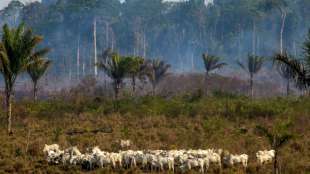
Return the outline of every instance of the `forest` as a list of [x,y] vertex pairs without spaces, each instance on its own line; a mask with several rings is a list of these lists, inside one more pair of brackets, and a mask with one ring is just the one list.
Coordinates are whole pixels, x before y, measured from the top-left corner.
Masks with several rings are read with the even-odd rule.
[[[127,0],[122,3],[118,0],[107,0],[95,1],[79,0],[71,1],[67,0],[51,1],[46,0],[41,3],[37,2],[26,5],[21,4],[13,0],[10,5],[0,12],[1,16],[6,20],[0,20],[0,23],[8,22],[14,26],[20,21],[24,22],[37,33],[45,37],[43,45],[52,48],[48,56],[54,61],[53,72],[67,78],[77,79],[77,76],[83,76],[94,73],[93,67],[96,56],[100,56],[104,50],[110,48],[124,55],[129,55],[145,57],[152,59],[159,58],[174,66],[173,70],[177,72],[203,71],[201,56],[204,52],[222,57],[229,63],[245,59],[248,54],[253,54],[261,56],[271,56],[281,49],[297,57],[303,53],[301,47],[310,24],[309,15],[310,2],[306,0],[285,0],[279,1],[253,0],[215,0],[205,4],[203,0],[193,0],[181,2],[169,2],[158,0],[147,1],[143,0]],[[96,47],[93,46],[96,39]]]

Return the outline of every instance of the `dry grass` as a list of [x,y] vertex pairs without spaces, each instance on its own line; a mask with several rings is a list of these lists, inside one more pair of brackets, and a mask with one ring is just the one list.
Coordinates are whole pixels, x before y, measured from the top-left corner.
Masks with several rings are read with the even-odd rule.
[[[266,139],[258,134],[255,128],[258,124],[271,126],[276,117],[285,119],[289,117],[295,122],[291,131],[296,137],[281,150],[280,161],[282,173],[310,173],[310,117],[309,113],[310,99],[260,99],[254,102],[253,106],[246,104],[250,101],[241,97],[231,98],[212,98],[200,99],[191,103],[194,109],[202,111],[181,112],[174,113],[173,107],[179,108],[179,103],[190,102],[179,98],[169,99],[164,107],[173,109],[167,114],[163,114],[167,111],[161,107],[155,106],[154,102],[164,103],[165,99],[148,99],[144,107],[139,102],[135,103],[136,99],[122,101],[120,107],[121,113],[102,111],[102,108],[110,107],[106,102],[95,100],[77,102],[76,98],[63,102],[51,100],[34,104],[25,100],[15,104],[14,119],[14,136],[7,136],[5,126],[5,118],[1,116],[0,131],[0,173],[84,173],[83,169],[67,166],[52,166],[47,164],[42,153],[43,144],[59,143],[63,148],[76,145],[85,152],[87,148],[97,145],[103,150],[112,151],[119,151],[118,147],[115,142],[120,139],[131,139],[134,143],[133,149],[175,149],[224,148],[233,153],[246,153],[250,155],[250,163],[247,173],[270,173],[272,168],[270,165],[259,169],[255,162],[255,151],[270,148]],[[99,169],[89,173],[143,173],[136,168],[130,171],[106,169]],[[223,173],[246,173],[240,168],[224,169]],[[258,112],[248,116],[247,109],[252,107]],[[159,112],[147,112],[147,109],[154,110],[159,108],[163,110]],[[277,111],[273,112],[266,108],[268,104]],[[208,173],[219,173],[215,167]],[[136,113],[140,108],[142,113]],[[284,112],[278,112],[281,108]],[[227,112],[235,112],[228,115]],[[45,103],[50,101],[50,105]]]

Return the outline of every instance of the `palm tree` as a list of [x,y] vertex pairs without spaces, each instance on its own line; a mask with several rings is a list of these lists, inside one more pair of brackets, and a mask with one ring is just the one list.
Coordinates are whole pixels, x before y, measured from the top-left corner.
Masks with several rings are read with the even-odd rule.
[[307,39],[306,40],[304,44],[304,57],[303,59],[299,59],[291,58],[288,56],[276,56],[275,59],[276,63],[281,65],[290,67],[290,68],[292,71],[292,77],[296,82],[298,87],[302,89],[306,89],[307,90],[310,86],[310,30],[309,30]]
[[122,57],[117,53],[112,53],[105,62],[101,62],[96,65],[103,70],[112,80],[113,78],[113,85],[116,101],[119,97],[119,90],[121,89],[121,85],[125,77],[127,72],[125,64],[124,58]]
[[[277,64],[278,71],[281,76],[286,80],[286,93],[288,97],[290,94],[290,83],[293,78],[293,71],[288,65],[279,63],[280,64]],[[284,59],[291,60],[294,58],[290,58],[293,56],[290,56],[286,53],[283,54],[279,53],[274,56],[274,57],[275,60],[280,59]]]
[[2,41],[0,44],[0,71],[4,78],[5,83],[6,105],[7,106],[8,132],[11,136],[12,132],[12,99],[14,86],[17,76],[26,70],[29,65],[37,59],[44,56],[49,50],[46,48],[35,51],[35,49],[40,42],[41,42],[43,38],[39,36],[33,34],[30,29],[25,29],[24,25],[22,24],[15,29],[10,29],[8,25],[3,25],[3,32]]
[[275,154],[273,166],[273,172],[274,174],[278,174],[278,157],[279,151],[287,142],[293,138],[293,136],[288,130],[291,125],[292,125],[290,121],[284,122],[283,121],[275,124],[271,130],[265,127],[259,125],[257,128],[268,140],[269,144],[270,144],[272,149],[275,150]]
[[264,62],[264,58],[262,57],[257,56],[253,55],[248,55],[247,60],[247,65],[245,65],[239,61],[237,61],[237,63],[242,69],[248,73],[249,73],[250,79],[250,88],[251,94],[250,94],[253,99],[254,94],[254,90],[253,88],[254,84],[253,80],[255,75],[256,74],[260,71]]
[[27,72],[31,78],[33,83],[33,93],[34,101],[38,100],[37,99],[37,90],[38,90],[37,86],[39,79],[43,76],[47,69],[51,64],[51,61],[46,59],[39,59],[32,63],[27,67]]
[[218,69],[222,68],[222,67],[227,65],[226,63],[220,62],[221,59],[220,58],[215,56],[209,55],[205,53],[205,54],[202,55],[202,57],[203,59],[206,72],[205,78],[206,84],[206,94],[208,91],[208,83],[207,85],[209,75],[210,73],[211,72]]
[[152,93],[154,96],[156,92],[156,88],[159,83],[168,73],[168,71],[171,66],[171,65],[165,63],[165,62],[158,59],[152,59],[154,60],[149,60],[147,63],[147,71],[146,75],[149,81],[151,82],[152,86]]
[[124,61],[125,61],[127,71],[128,75],[131,79],[132,83],[132,92],[135,93],[136,89],[136,79],[142,71],[143,67],[144,59],[140,57],[136,57],[128,56],[130,57],[125,57]]

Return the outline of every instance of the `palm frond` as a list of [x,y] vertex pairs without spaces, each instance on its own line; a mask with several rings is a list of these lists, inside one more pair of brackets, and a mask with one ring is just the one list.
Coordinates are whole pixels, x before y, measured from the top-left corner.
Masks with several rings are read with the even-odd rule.
[[281,147],[291,140],[293,137],[293,136],[289,134],[285,134],[287,135],[284,135],[278,138],[277,143],[277,147]]
[[221,60],[219,57],[211,55],[209,55],[206,53],[202,55],[203,60],[206,72],[208,73],[217,69],[219,69],[227,65],[226,63],[220,62]]
[[292,78],[294,78],[298,87],[303,88],[307,88],[310,84],[309,78],[309,74],[307,71],[307,69],[303,62],[301,62],[301,61],[290,57],[286,55],[284,55],[278,54],[274,56],[274,60],[277,65],[280,66],[285,66],[289,68],[292,74],[291,73]]
[[248,70],[244,64],[242,63],[240,62],[242,61],[237,60],[236,64],[242,69],[247,72],[248,72]]
[[30,59],[36,59],[46,56],[46,53],[47,55],[50,50],[49,48],[44,48],[42,49],[41,49],[37,51],[32,54],[32,58]]
[[33,81],[33,82],[37,82],[44,74],[48,68],[51,64],[52,62],[50,60],[44,59],[38,59],[28,65],[27,70],[28,73]]

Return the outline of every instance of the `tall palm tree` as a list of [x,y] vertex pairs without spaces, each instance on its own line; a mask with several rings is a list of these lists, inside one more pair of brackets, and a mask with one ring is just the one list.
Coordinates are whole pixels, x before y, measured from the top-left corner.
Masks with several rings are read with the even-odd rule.
[[[293,78],[293,74],[294,74],[293,70],[288,65],[279,63],[278,62],[277,67],[278,71],[281,76],[286,80],[286,95],[289,96],[290,94],[290,83]],[[286,53],[283,54],[279,53],[274,56],[274,59],[284,59],[291,60],[293,59],[292,56],[290,56]]]
[[289,121],[284,122],[282,121],[283,122],[278,122],[270,129],[267,128],[259,125],[257,128],[262,134],[264,136],[267,138],[270,145],[273,150],[275,150],[275,154],[273,166],[273,172],[274,174],[278,174],[279,173],[278,168],[278,160],[279,150],[288,142],[293,138],[293,136],[288,130],[292,123]]
[[105,62],[101,62],[96,65],[103,70],[113,81],[113,85],[116,101],[119,97],[119,90],[121,89],[121,85],[127,73],[125,61],[126,60],[117,53],[112,53]]
[[4,78],[5,83],[6,105],[7,106],[8,132],[11,136],[12,132],[12,98],[15,81],[19,74],[23,73],[32,62],[39,58],[44,56],[49,50],[46,48],[38,50],[35,50],[38,44],[42,41],[42,37],[34,35],[30,29],[26,29],[22,23],[15,29],[10,29],[8,25],[3,25],[3,33],[2,40],[0,44],[0,71]]
[[205,53],[205,54],[202,55],[203,60],[206,72],[205,76],[206,86],[206,94],[208,91],[208,84],[207,84],[208,82],[209,74],[213,71],[221,68],[227,65],[227,64],[223,62],[219,62],[222,60],[220,58],[215,56],[209,55]]
[[39,59],[29,65],[27,68],[27,72],[31,78],[33,83],[33,96],[35,102],[37,99],[37,89],[38,91],[37,85],[39,80],[45,73],[47,69],[51,64],[51,61],[46,59]]
[[302,59],[291,58],[288,56],[277,56],[275,57],[275,61],[279,64],[290,67],[290,68],[292,71],[292,76],[296,82],[296,83],[299,88],[308,90],[310,86],[310,30],[309,30],[307,39],[306,40],[304,44],[304,58]]
[[132,83],[132,92],[135,93],[136,89],[136,79],[142,71],[143,67],[144,59],[140,57],[136,57],[128,56],[130,57],[125,57],[125,61],[124,59],[126,66],[125,64],[127,71],[128,75],[131,79]]
[[264,62],[264,58],[262,57],[257,56],[253,55],[248,55],[247,60],[247,61],[246,65],[242,63],[239,61],[237,61],[237,63],[242,69],[248,73],[249,73],[250,79],[250,95],[253,99],[254,93],[254,78],[255,74],[256,74],[260,71],[262,67]]
[[147,64],[148,68],[146,69],[148,69],[146,74],[149,81],[151,82],[152,86],[152,93],[154,96],[156,92],[156,88],[159,83],[162,79],[164,79],[168,73],[168,71],[171,66],[170,64],[166,64],[165,62],[158,59],[152,59],[154,60],[149,60]]

